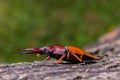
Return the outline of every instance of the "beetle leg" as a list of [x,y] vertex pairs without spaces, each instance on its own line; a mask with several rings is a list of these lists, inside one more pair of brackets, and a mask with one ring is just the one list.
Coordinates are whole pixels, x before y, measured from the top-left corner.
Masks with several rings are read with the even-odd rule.
[[81,50],[80,54],[81,52],[86,54],[88,56],[96,60],[99,59],[97,57],[93,56],[87,52],[83,50]]
[[82,62],[81,58],[79,58],[76,54],[72,53],[73,56],[81,62]]
[[64,58],[66,54],[62,55],[56,62],[56,64],[60,63],[60,61]]
[[70,54],[71,53],[67,52],[67,60],[69,60]]
[[82,60],[83,55],[81,55],[80,58]]
[[39,52],[36,56],[39,57],[40,57],[40,56]]
[[51,57],[49,56],[47,56],[44,60],[46,61],[47,60]]

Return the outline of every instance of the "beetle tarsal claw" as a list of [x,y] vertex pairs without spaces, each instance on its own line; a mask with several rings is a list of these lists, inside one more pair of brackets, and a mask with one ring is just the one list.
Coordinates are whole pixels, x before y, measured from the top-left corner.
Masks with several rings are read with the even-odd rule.
[[38,57],[40,57],[40,54],[35,55]]

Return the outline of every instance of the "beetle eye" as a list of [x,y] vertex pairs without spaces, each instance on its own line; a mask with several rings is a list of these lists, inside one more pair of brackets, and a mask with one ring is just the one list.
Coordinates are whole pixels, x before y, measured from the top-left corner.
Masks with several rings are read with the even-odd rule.
[[48,49],[44,49],[45,53],[49,53],[49,50]]

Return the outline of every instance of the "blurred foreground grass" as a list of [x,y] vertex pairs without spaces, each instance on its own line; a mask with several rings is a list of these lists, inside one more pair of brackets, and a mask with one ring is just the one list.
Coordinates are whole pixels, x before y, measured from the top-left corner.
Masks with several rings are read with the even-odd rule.
[[106,32],[111,30],[114,26],[119,24],[120,20],[120,11],[119,6],[120,0],[103,0],[105,1],[99,0],[59,0],[61,1],[55,0],[5,0],[0,0],[0,61],[1,63],[6,62],[12,63],[10,62],[30,61],[38,60],[40,59],[32,55],[24,55],[19,53],[21,52],[17,50],[19,49],[27,47],[41,47],[45,45],[59,44],[66,45],[74,45],[82,48],[83,47],[89,43],[94,42],[98,37]]

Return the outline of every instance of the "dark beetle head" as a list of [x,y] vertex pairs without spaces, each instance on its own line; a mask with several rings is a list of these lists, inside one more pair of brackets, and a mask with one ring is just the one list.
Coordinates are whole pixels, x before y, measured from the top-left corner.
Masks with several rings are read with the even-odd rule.
[[60,55],[64,53],[65,52],[64,47],[65,46],[43,46],[45,47],[37,48],[28,48],[22,49],[23,52],[21,53],[26,54],[37,54],[38,58],[40,54],[47,55],[48,56],[54,54],[60,54]]

